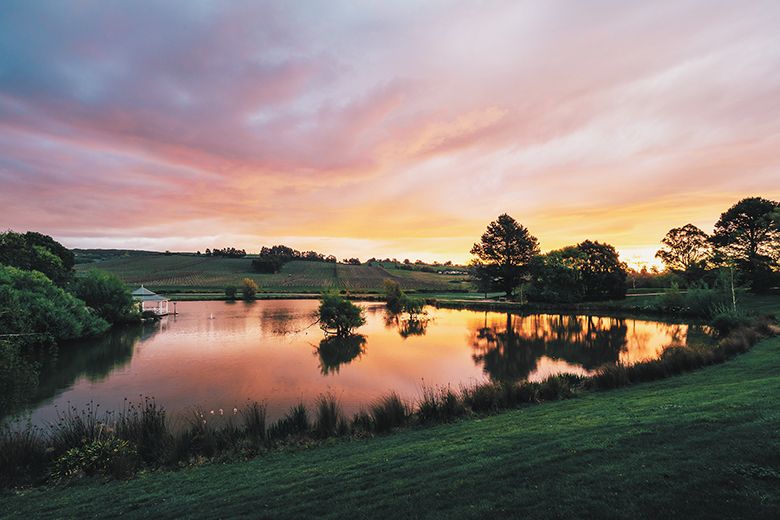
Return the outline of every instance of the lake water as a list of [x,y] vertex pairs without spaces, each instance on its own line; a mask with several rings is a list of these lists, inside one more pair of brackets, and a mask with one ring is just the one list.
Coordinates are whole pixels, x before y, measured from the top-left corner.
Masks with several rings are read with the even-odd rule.
[[605,363],[631,363],[657,357],[667,346],[706,341],[705,331],[699,326],[639,320],[562,315],[519,315],[427,308],[427,324],[410,323],[387,316],[383,303],[365,303],[367,322],[358,332],[363,336],[347,340],[327,339],[317,325],[312,326],[317,300],[283,300],[252,302],[178,302],[178,317],[168,316],[158,323],[117,330],[98,340],[60,347],[57,357],[43,368],[37,390],[26,413],[35,425],[56,419],[56,411],[93,402],[103,410],[121,410],[127,399],[138,401],[141,396],[153,396],[173,417],[196,410],[231,410],[251,400],[267,401],[269,419],[277,418],[300,400],[310,404],[324,391],[337,395],[347,413],[352,413],[393,389],[408,400],[420,397],[422,386],[467,385],[487,380],[541,380],[555,373],[589,374]]

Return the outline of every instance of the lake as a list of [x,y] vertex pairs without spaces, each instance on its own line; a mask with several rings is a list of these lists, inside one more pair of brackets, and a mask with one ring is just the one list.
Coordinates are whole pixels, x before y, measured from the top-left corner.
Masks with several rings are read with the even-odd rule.
[[312,300],[272,300],[252,302],[178,302],[178,316],[168,316],[157,323],[119,329],[97,340],[62,346],[42,369],[39,382],[25,414],[35,425],[55,420],[58,408],[81,407],[91,401],[103,410],[122,410],[128,400],[135,401],[150,395],[174,417],[200,410],[231,410],[253,399],[267,402],[269,419],[277,418],[298,402],[312,403],[321,393],[332,392],[350,415],[377,398],[393,390],[410,401],[419,397],[423,386],[467,385],[488,380],[500,381],[541,380],[555,373],[589,374],[605,363],[630,363],[655,358],[668,346],[708,341],[707,331],[701,326],[631,319],[545,314],[527,315],[427,308],[427,322],[412,322],[388,316],[382,303],[360,303],[366,310],[367,324],[359,329],[360,337],[346,339],[326,338],[312,317],[319,302]]

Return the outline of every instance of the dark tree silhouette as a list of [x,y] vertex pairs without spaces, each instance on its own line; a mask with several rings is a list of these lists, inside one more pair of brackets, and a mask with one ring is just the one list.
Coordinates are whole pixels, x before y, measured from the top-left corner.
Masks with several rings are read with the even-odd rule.
[[694,224],[686,224],[685,226],[671,229],[662,240],[663,248],[656,252],[656,257],[663,261],[667,268],[683,275],[690,282],[702,276],[712,255],[712,247],[709,236]]
[[780,257],[780,227],[777,220],[777,213],[780,208],[780,203],[758,197],[752,197],[741,200],[721,215],[716,224],[712,240],[720,256],[733,261],[748,275],[753,290],[759,290],[770,275],[772,269],[777,268]]
[[532,258],[539,254],[538,240],[530,234],[529,230],[520,224],[513,218],[506,214],[502,214],[494,221],[490,223],[478,243],[474,244],[470,252],[477,257],[477,261],[473,264],[482,266],[477,272],[484,277],[488,277],[509,296],[520,283],[527,272],[528,265]]

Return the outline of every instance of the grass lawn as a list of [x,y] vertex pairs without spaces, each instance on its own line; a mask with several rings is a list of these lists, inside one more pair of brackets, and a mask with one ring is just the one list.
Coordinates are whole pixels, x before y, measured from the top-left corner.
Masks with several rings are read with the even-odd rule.
[[526,518],[780,518],[780,355],[780,337],[764,341],[733,361],[675,378],[523,409],[481,419],[468,419],[454,424],[410,430],[369,440],[335,441],[330,445],[287,453],[278,453],[247,462],[206,465],[174,472],[150,473],[126,482],[83,481],[77,484],[0,496],[0,518],[90,518],[94,517],[221,518],[362,518],[366,517],[427,518],[521,517]]

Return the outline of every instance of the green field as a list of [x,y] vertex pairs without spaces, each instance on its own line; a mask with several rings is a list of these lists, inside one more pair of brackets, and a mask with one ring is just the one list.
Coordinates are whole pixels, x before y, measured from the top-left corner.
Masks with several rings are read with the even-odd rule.
[[148,473],[128,482],[83,481],[74,485],[43,488],[0,495],[0,518],[349,518],[628,518],[730,518],[771,519],[780,517],[780,355],[780,337],[764,341],[735,360],[678,377],[603,393],[593,392],[576,399],[532,406],[490,417],[407,431],[366,440],[335,441],[325,446],[264,456],[248,462],[213,464],[171,472]]
[[253,271],[250,258],[239,259],[190,255],[172,255],[150,254],[116,257],[101,261],[77,265],[77,270],[82,271],[94,268],[105,270],[115,274],[131,287],[143,284],[153,290],[167,292],[222,292],[227,285],[239,285],[243,278],[248,277],[255,280],[264,292],[309,293],[332,289],[356,292],[382,292],[385,279],[397,280],[405,291],[448,292],[468,290],[470,286],[465,275],[447,275],[374,266],[295,261],[285,264],[281,271],[275,274],[261,274]]

